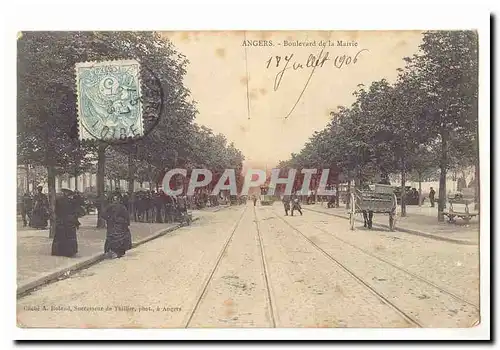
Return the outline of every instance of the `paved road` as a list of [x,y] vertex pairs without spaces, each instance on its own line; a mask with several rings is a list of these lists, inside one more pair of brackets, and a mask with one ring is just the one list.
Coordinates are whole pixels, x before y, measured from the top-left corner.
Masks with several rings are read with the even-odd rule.
[[249,206],[232,207],[215,213],[205,213],[190,227],[179,229],[172,234],[147,243],[131,251],[122,259],[104,261],[67,279],[54,283],[18,300],[18,325],[28,327],[118,327],[141,328],[228,327],[469,327],[478,319],[479,289],[478,247],[433,240],[398,232],[359,229],[353,232],[349,230],[347,220],[308,211],[303,216],[285,217],[277,202],[273,207]]

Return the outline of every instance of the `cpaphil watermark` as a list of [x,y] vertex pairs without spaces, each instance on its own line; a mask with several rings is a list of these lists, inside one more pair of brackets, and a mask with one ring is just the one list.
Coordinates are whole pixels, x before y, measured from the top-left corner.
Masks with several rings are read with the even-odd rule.
[[[237,175],[234,169],[227,169],[221,174],[214,176],[214,172],[208,169],[192,169],[188,175],[188,170],[179,168],[168,170],[163,178],[162,185],[163,190],[167,195],[176,196],[180,195],[184,193],[188,196],[194,195],[197,189],[207,188],[216,181],[214,186],[212,186],[211,195],[218,195],[223,191],[229,191],[230,195],[236,196],[239,195],[244,196],[248,195],[250,189],[255,187],[266,186],[268,195],[273,195],[278,186],[285,188],[280,194],[289,195],[293,194],[308,195],[313,188],[317,195],[323,195],[327,196],[336,194],[335,190],[326,189],[329,187],[328,181],[330,173],[330,169],[303,169],[299,172],[295,169],[287,169],[287,176],[281,176],[282,169],[272,169],[270,177],[268,179],[266,172],[260,169],[248,169],[245,175],[241,174]],[[315,181],[314,185],[312,184],[313,176],[316,178],[320,175],[319,182]],[[300,188],[297,188],[297,180],[302,180]],[[243,183],[237,180],[237,178],[242,179]],[[184,187],[187,179],[187,189]]]

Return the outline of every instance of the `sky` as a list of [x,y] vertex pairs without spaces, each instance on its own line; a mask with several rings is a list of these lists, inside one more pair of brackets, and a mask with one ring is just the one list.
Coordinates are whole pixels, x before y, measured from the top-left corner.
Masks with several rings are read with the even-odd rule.
[[[195,122],[210,127],[217,133],[221,133],[245,155],[245,167],[272,168],[281,160],[287,160],[292,152],[298,153],[314,132],[322,130],[331,119],[330,112],[335,111],[338,106],[348,106],[354,102],[353,94],[359,83],[369,86],[371,82],[385,78],[392,83],[397,77],[397,68],[404,67],[403,57],[411,56],[417,52],[422,36],[420,31],[278,31],[274,32],[240,31],[206,32],[162,32],[190,62],[184,82],[196,102],[199,113]],[[299,43],[309,46],[290,46]],[[253,46],[244,46],[249,40]]]

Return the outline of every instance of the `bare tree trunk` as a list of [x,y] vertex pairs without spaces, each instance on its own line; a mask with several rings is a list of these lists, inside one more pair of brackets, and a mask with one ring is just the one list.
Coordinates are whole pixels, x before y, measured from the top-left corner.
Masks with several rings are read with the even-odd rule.
[[336,196],[335,203],[337,208],[341,207],[340,206],[340,200],[339,183],[337,179],[336,188]]
[[29,172],[30,168],[28,163],[25,164],[26,174],[26,191],[24,192],[28,192],[30,191],[29,188],[30,187],[29,184]]
[[350,203],[351,195],[350,197],[351,191],[351,180],[349,180],[348,183],[347,189],[347,193],[346,208],[349,209],[350,209]]
[[77,191],[78,191],[78,175],[75,171],[74,180],[74,190]]
[[356,188],[360,188],[361,184],[361,171],[357,169],[356,170],[355,175],[355,179],[354,184]]
[[419,191],[418,206],[421,207],[422,205],[422,175],[419,171],[418,175],[419,189]]
[[58,187],[58,191],[61,191],[62,187],[63,189],[62,181],[63,183],[62,175],[59,175],[57,178]]
[[129,151],[128,158],[128,182],[129,204],[129,211],[130,215],[134,216],[134,204],[135,196],[134,189],[134,171],[135,173],[134,166],[134,162],[133,151],[132,147]]
[[56,214],[55,210],[56,206],[56,197],[55,180],[56,172],[54,166],[47,166],[47,171],[48,177],[47,181],[48,185],[49,212],[50,227],[49,228],[49,238],[53,238],[55,236],[56,222]]
[[447,158],[447,135],[446,131],[442,130],[441,134],[442,140],[441,150],[440,173],[439,188],[438,211],[438,222],[444,222],[444,216],[443,212],[445,207],[446,199],[446,180]]
[[89,175],[89,187],[92,188],[93,186],[93,176],[92,171]]
[[474,210],[480,210],[480,174],[479,161],[479,157],[477,157],[477,159],[474,165],[475,171],[474,177],[475,177],[474,199],[475,203]]
[[406,166],[404,158],[404,156],[401,160],[402,167],[401,172],[401,185],[402,189],[401,190],[401,217],[406,217]]
[[149,182],[148,180],[149,185],[149,189],[150,191],[154,189],[153,188],[152,184],[153,184],[151,180],[152,178],[152,168],[151,164],[148,164],[148,174]]
[[105,156],[106,144],[100,142],[98,149],[97,179],[96,177],[97,186],[98,208],[97,212],[98,216],[97,221],[97,228],[105,228],[105,222],[101,216],[104,208],[105,202],[104,189],[105,191]]
[[87,174],[84,172],[82,175],[82,193],[87,187]]

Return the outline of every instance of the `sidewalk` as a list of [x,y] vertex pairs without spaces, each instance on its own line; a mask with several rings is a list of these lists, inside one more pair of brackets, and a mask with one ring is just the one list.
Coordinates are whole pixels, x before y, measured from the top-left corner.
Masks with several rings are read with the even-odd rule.
[[[476,217],[470,221],[468,225],[458,219],[456,224],[450,224],[445,217],[445,222],[437,222],[437,208],[431,208],[428,206],[407,206],[407,217],[398,217],[396,221],[396,231],[400,231],[423,236],[435,239],[448,241],[461,244],[474,245],[479,245],[479,218]],[[322,204],[308,205],[303,205],[303,209],[324,213],[331,215],[348,219],[348,212],[344,205],[339,208],[327,208],[325,203]],[[389,228],[389,219],[387,214],[375,214],[373,218],[374,226]],[[357,214],[356,218],[358,222],[363,222],[361,214]]]
[[[77,232],[78,244],[78,252],[76,257],[72,258],[51,256],[51,250],[52,240],[49,236],[48,230],[35,230],[31,228],[17,228],[17,294],[23,293],[49,281],[56,279],[72,270],[80,269],[102,260],[106,230],[95,228],[97,218],[95,214],[80,218],[81,226]],[[180,227],[179,223],[167,224],[139,223],[133,222],[130,226],[132,235],[133,247],[143,243]]]

